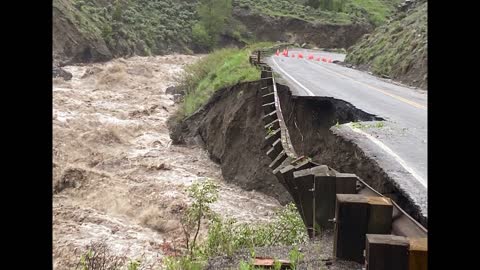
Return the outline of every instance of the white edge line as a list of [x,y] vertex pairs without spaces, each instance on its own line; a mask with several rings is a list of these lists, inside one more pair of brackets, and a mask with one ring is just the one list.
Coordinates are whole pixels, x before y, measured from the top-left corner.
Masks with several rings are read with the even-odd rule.
[[301,87],[311,96],[316,96],[311,91],[295,79],[291,76],[279,66],[273,57],[272,56],[272,60],[279,70],[287,76],[297,84]]
[[350,124],[352,123],[344,124],[349,127],[353,130],[353,131],[361,134],[365,136],[382,149],[389,154],[394,157],[395,160],[403,167],[426,188],[427,188],[427,181],[426,181],[420,176],[411,168],[407,165],[405,161],[402,159],[394,152],[388,147],[380,141],[367,133],[366,133],[359,129],[355,128]]

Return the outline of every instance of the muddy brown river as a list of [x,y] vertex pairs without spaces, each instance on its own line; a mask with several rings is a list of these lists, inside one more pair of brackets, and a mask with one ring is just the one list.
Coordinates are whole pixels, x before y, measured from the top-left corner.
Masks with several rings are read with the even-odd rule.
[[117,59],[106,63],[64,67],[73,74],[73,80],[53,79],[53,251],[54,269],[73,269],[88,244],[98,241],[104,241],[112,254],[141,260],[146,269],[160,268],[166,242],[173,246],[179,246],[184,239],[179,224],[179,211],[189,203],[185,188],[194,181],[200,181],[210,178],[220,184],[220,199],[212,208],[219,214],[237,218],[246,222],[267,221],[280,204],[273,198],[254,191],[245,191],[233,185],[224,183],[219,165],[210,160],[205,150],[198,146],[172,145],[166,123],[167,119],[177,108],[172,95],[165,94],[166,88],[175,84],[175,77],[182,72],[184,66],[197,60],[200,56],[178,55],[152,57],[134,57],[126,59]]

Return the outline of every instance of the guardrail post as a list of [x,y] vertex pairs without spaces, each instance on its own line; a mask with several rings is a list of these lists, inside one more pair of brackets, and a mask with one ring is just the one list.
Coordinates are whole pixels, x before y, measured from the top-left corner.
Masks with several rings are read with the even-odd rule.
[[427,238],[415,238],[413,239],[409,239],[410,243],[409,252],[409,270],[427,270],[428,252],[428,243]]
[[280,170],[280,172],[285,183],[287,189],[291,195],[306,227],[307,228],[307,232],[310,238],[313,238],[314,235],[313,224],[308,221],[305,217],[305,210],[304,212],[301,196],[301,192],[298,187],[295,179],[294,178],[294,172],[314,167],[315,165],[309,161],[305,160],[297,164],[293,164],[286,166]]
[[366,254],[365,258],[366,270],[409,270],[408,266],[409,258],[409,241],[406,237],[391,235],[367,234],[366,237]]
[[331,221],[335,216],[336,194],[356,194],[356,189],[357,177],[353,174],[340,174],[340,173],[335,176],[315,175],[315,187],[317,196],[316,209],[317,223],[323,228],[333,228],[333,224]]
[[366,234],[390,234],[391,228],[393,206],[390,199],[385,197],[370,197],[354,194],[336,194],[335,228],[334,251],[334,256],[341,259],[350,260],[363,263],[364,259],[363,252],[365,248]]

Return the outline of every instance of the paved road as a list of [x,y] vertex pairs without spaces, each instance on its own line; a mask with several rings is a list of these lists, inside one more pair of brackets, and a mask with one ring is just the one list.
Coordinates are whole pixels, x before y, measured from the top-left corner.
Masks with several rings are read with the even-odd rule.
[[378,161],[381,166],[396,180],[401,189],[405,190],[421,208],[426,217],[427,211],[427,95],[426,91],[409,88],[368,74],[364,72],[341,66],[336,64],[307,60],[308,54],[313,53],[314,57],[322,56],[342,61],[346,55],[317,51],[301,50],[290,50],[290,54],[302,51],[304,59],[279,56],[273,56],[267,59],[267,63],[287,81],[294,95],[303,96],[322,96],[331,97],[349,102],[359,109],[378,116],[384,119],[383,125],[376,126],[365,122],[369,127],[347,124],[338,131],[346,136],[352,136],[356,138],[362,148]]

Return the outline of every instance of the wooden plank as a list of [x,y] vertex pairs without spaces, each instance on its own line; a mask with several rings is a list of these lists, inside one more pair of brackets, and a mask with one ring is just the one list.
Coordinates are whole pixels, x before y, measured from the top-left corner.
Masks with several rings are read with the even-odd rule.
[[298,199],[300,206],[301,212],[300,212],[308,233],[311,238],[315,235],[315,223],[314,225],[315,217],[315,204],[313,188],[314,188],[314,175],[310,174],[302,175],[296,177],[294,172],[294,182],[296,190],[298,195]]
[[427,238],[412,238],[410,239],[409,240],[410,244],[409,253],[409,270],[427,270],[428,258],[428,242]]
[[368,215],[369,205],[366,197],[357,195],[343,194],[336,194],[336,210],[335,215],[336,221],[335,225],[334,256],[337,258],[347,260],[352,260],[363,264],[363,252],[365,244],[365,236],[368,226]]
[[336,193],[339,194],[355,194],[357,193],[356,188],[358,177],[354,174],[340,173],[336,173],[337,180],[336,181]]
[[385,197],[371,197],[355,194],[336,194],[336,209],[335,216],[336,222],[335,227],[334,254],[337,258],[356,261],[362,264],[363,260],[363,253],[365,246],[365,236],[367,233],[372,234],[389,234],[391,229],[392,210],[393,206],[390,199]]
[[273,143],[271,148],[268,150],[266,154],[269,156],[272,161],[283,151],[283,147],[281,142],[281,138],[279,138]]
[[315,192],[316,206],[315,210],[316,212],[317,222],[321,228],[329,229],[333,228],[333,223],[328,220],[335,218],[336,191],[336,183],[337,177],[333,176],[320,176],[316,175],[315,178]]
[[375,234],[390,234],[392,227],[392,218],[393,206],[390,198],[384,197],[367,197],[369,205],[370,205],[369,210],[368,233]]
[[280,166],[287,157],[287,156],[284,150],[272,161],[273,162],[269,164],[269,168],[271,168],[273,170]]
[[277,119],[272,122],[264,126],[266,130],[272,129],[270,130],[275,130],[279,128],[280,128],[279,119]]
[[277,119],[278,119],[277,116],[277,111],[275,110],[271,111],[273,112],[268,113],[262,117],[263,119],[264,124],[267,124],[272,122]]
[[408,270],[409,250],[409,242],[407,238],[399,236],[376,234],[366,234],[366,270]]

